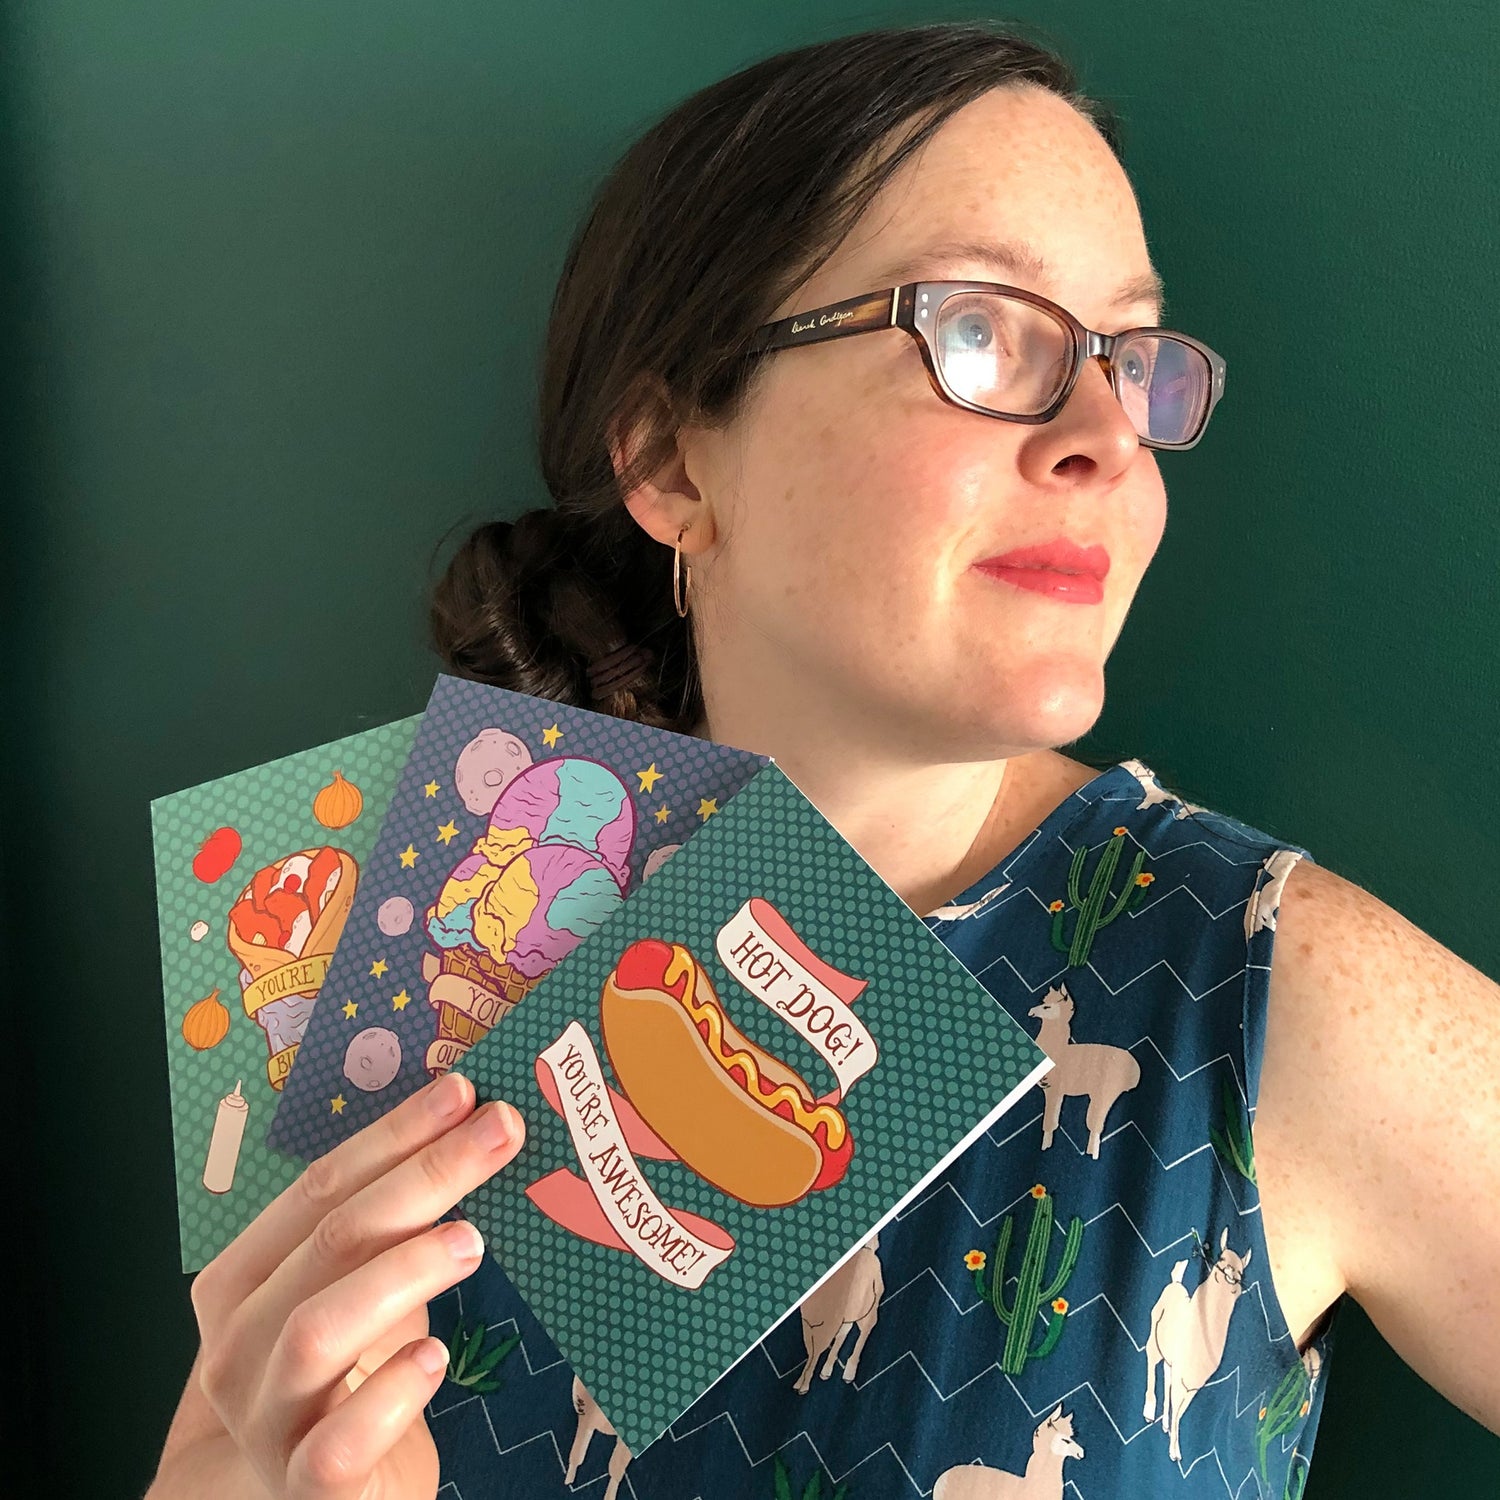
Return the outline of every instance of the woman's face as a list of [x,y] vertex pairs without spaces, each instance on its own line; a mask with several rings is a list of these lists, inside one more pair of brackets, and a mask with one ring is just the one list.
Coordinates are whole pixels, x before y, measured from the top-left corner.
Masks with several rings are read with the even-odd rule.
[[[912,337],[892,329],[769,355],[741,417],[716,433],[697,429],[683,450],[687,474],[713,518],[685,543],[711,730],[800,713],[838,713],[892,737],[891,750],[932,759],[989,759],[1067,743],[1088,731],[1103,707],[1103,668],[1166,523],[1165,491],[1153,452],[1143,447],[1097,361],[1086,365],[1066,406],[1051,423],[1025,426],[952,407],[933,392]],[[1151,301],[1114,302],[1118,288],[1152,270],[1133,188],[1095,128],[1058,97],[1033,88],[996,89],[956,114],[886,185],[837,254],[776,313],[777,318],[911,279],[980,279],[1025,286],[1057,301],[1089,327],[1108,332],[1158,321]],[[1083,605],[1022,589],[975,569],[979,560],[1056,537],[1108,551],[1102,601]],[[1049,270],[1042,279],[972,260],[922,259],[926,247],[975,240],[1028,243]]]

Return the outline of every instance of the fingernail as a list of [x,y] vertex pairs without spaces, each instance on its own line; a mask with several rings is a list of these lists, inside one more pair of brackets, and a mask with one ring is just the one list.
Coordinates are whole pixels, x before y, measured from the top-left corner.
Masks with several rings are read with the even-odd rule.
[[502,1101],[494,1101],[481,1106],[475,1115],[473,1125],[479,1143],[488,1151],[498,1151],[509,1144],[520,1135],[519,1117],[512,1107]]
[[479,1231],[470,1221],[458,1220],[446,1226],[443,1233],[448,1250],[455,1260],[464,1261],[477,1259],[483,1252],[484,1243]]
[[427,1338],[415,1346],[412,1352],[412,1359],[422,1371],[430,1376],[446,1369],[448,1364],[448,1351],[442,1343],[434,1338]]
[[447,1073],[438,1079],[432,1087],[428,1102],[433,1115],[440,1119],[448,1118],[458,1113],[466,1094],[466,1081],[462,1075]]

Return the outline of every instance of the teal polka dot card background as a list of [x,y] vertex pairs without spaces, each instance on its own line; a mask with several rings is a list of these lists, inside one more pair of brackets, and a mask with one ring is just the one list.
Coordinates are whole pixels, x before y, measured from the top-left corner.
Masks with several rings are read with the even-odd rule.
[[481,1096],[514,1102],[528,1123],[519,1157],[462,1204],[504,1270],[628,1447],[637,1454],[1049,1068],[1045,1054],[987,990],[772,762],[456,1063]]
[[156,799],[150,804],[156,884],[182,1268],[194,1273],[215,1257],[302,1169],[303,1163],[271,1149],[265,1137],[316,998],[419,723],[416,715]]
[[660,862],[702,834],[771,758],[721,744],[482,683],[439,673],[400,778],[267,1136],[270,1146],[306,1161],[327,1152],[446,1070],[638,887]]

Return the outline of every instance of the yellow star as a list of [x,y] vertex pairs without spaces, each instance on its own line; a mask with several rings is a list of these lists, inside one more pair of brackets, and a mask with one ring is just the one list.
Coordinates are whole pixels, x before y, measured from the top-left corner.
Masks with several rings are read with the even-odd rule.
[[542,739],[549,749],[554,748],[557,742],[562,736],[562,732],[555,723],[542,733]]
[[346,1018],[353,1019],[357,1013],[358,1006],[356,1002],[349,999],[342,1008],[344,1014]]
[[413,868],[419,855],[414,849],[413,845],[409,843],[406,849],[398,854],[402,868]]
[[373,962],[369,971],[370,975],[374,977],[380,977],[384,975],[387,970],[388,966],[386,962],[382,957]]
[[336,1095],[330,1102],[331,1112],[335,1114],[341,1114],[346,1104],[346,1102],[342,1095]]
[[458,831],[451,819],[437,828],[437,840],[446,846],[452,838],[456,836]]
[[404,986],[392,999],[393,1008],[399,1011],[403,1010],[411,998]]
[[662,773],[658,772],[654,761],[647,770],[635,773],[638,777],[640,790],[647,793],[653,792],[656,780],[660,779]]
[[664,823],[670,815],[667,807],[663,805],[655,811],[654,815],[655,819],[658,823]]
[[439,790],[439,782],[433,781],[424,785],[424,793],[426,798],[432,798],[436,796]]
[[701,799],[699,804],[698,815],[705,821],[719,810],[716,799]]

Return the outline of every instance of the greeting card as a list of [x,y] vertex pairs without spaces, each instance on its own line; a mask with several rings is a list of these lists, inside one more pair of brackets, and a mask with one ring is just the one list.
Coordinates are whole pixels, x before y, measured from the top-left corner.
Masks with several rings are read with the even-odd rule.
[[187,1273],[201,1269],[301,1172],[302,1164],[270,1149],[264,1139],[355,897],[378,827],[418,728],[415,716],[153,800],[151,809],[182,1266]]
[[495,1029],[457,1062],[483,1098],[504,1098],[522,1110],[529,1134],[518,1157],[461,1205],[624,1445],[638,1454],[784,1316],[824,1286],[878,1242],[879,1228],[1051,1067],[1045,1053],[773,762],[616,909]]

